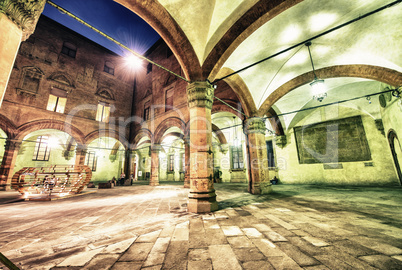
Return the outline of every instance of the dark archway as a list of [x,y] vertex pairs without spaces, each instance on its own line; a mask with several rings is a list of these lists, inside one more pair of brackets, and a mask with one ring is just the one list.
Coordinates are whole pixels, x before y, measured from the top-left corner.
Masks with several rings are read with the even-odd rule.
[[400,185],[402,185],[402,174],[400,164],[398,158],[398,151],[400,156],[401,154],[402,156],[402,151],[400,145],[397,135],[395,132],[396,131],[391,130],[388,135],[388,139],[392,154],[395,166],[399,180]]

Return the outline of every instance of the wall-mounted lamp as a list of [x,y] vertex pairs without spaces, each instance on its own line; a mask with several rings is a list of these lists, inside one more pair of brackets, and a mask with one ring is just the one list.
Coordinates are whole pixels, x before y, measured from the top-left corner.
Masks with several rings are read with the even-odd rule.
[[306,45],[308,49],[312,67],[314,76],[314,78],[313,82],[309,83],[312,88],[313,99],[315,99],[319,101],[320,102],[327,96],[326,89],[324,82],[324,80],[320,79],[318,79],[316,75],[312,57],[310,49],[310,47],[312,43],[309,41],[304,44]]

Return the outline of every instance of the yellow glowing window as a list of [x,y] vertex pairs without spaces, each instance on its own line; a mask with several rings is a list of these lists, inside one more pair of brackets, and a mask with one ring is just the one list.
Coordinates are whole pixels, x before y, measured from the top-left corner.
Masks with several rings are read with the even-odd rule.
[[62,97],[60,97],[50,94],[49,97],[48,105],[47,106],[47,110],[56,112],[60,113],[64,113],[66,102],[67,99]]
[[103,103],[99,103],[97,109],[96,120],[102,122],[108,122],[109,120],[110,112],[110,108],[109,104]]

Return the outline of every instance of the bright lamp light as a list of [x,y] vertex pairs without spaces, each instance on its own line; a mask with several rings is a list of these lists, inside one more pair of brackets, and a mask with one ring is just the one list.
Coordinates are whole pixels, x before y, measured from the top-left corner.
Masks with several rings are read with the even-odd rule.
[[138,57],[134,55],[130,55],[130,56],[126,58],[127,63],[128,63],[131,68],[137,69],[142,66],[142,60]]

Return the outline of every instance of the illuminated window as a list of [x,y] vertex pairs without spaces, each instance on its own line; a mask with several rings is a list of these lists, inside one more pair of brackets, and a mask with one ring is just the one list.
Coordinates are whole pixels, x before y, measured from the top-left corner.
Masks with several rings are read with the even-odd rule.
[[110,111],[110,105],[102,102],[101,101],[98,105],[97,109],[96,120],[102,122],[107,122],[109,121]]
[[148,101],[144,104],[144,108],[143,117],[144,121],[145,121],[149,120],[150,116],[150,101]]
[[243,155],[242,151],[242,147],[233,146],[231,147],[232,159],[232,169],[242,169],[244,168]]
[[35,161],[47,161],[49,160],[50,152],[50,148],[48,144],[49,140],[49,136],[38,136],[36,142],[33,158],[32,160]]
[[107,61],[106,61],[104,65],[104,70],[105,72],[110,74],[113,75],[114,75],[114,66],[111,62]]
[[60,113],[64,113],[67,97],[67,92],[63,90],[55,88],[53,88],[50,93],[49,96],[49,98],[47,106],[47,110],[56,112]]
[[69,42],[64,42],[63,45],[61,53],[62,53],[69,56],[73,58],[77,57],[76,56],[77,47],[73,44]]
[[168,164],[168,171],[172,172],[173,170],[174,172],[174,155],[169,155]]
[[86,165],[91,168],[92,171],[96,171],[97,161],[96,153],[95,151],[92,151],[88,152],[85,160],[85,164],[83,165]]
[[173,109],[173,97],[174,91],[173,91],[174,89],[172,88],[166,91],[165,106],[165,111],[168,111]]

